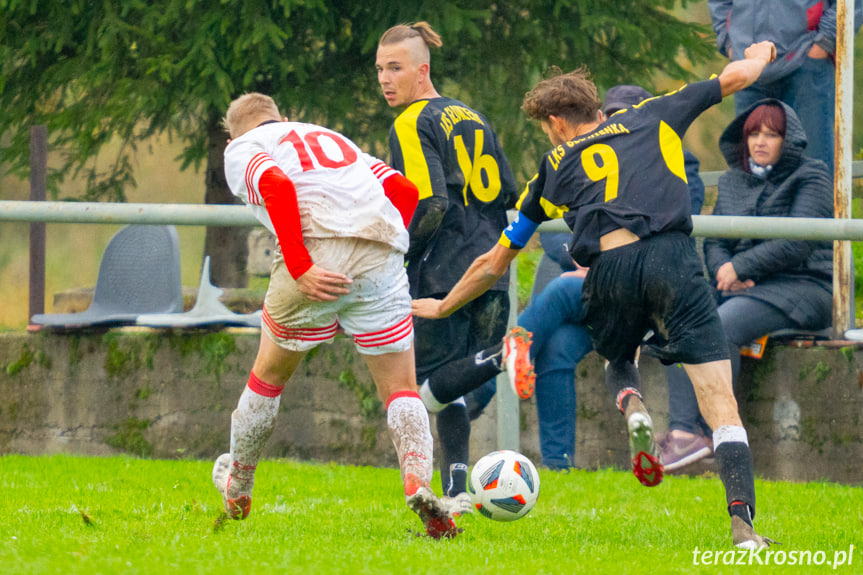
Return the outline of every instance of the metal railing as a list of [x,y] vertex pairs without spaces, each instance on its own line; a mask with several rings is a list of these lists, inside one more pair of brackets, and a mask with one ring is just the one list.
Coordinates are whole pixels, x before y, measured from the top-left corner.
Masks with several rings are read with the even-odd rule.
[[[135,224],[229,226],[256,226],[260,224],[245,206],[233,205],[159,204],[128,203],[124,204],[75,202],[33,201],[0,201],[0,221],[106,224]],[[693,235],[705,237],[747,238],[774,238],[863,241],[863,220],[840,219],[716,216],[693,216]],[[502,448],[517,449],[519,444],[519,404],[504,375],[498,379],[497,408],[498,443]],[[510,281],[510,325],[514,325],[517,317],[517,281]],[[562,220],[542,223],[538,231],[570,231]],[[715,186],[722,172],[705,172],[700,175],[706,186]],[[863,161],[852,163],[853,178],[863,177]],[[514,260],[511,278],[517,278]]]

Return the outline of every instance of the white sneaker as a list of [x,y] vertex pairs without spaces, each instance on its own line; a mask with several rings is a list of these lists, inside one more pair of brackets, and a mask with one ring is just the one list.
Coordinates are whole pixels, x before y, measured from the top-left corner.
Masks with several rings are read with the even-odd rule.
[[434,539],[449,538],[455,538],[459,531],[451,516],[442,503],[434,494],[430,488],[424,486],[418,488],[414,493],[406,498],[406,502],[409,508],[417,514],[425,526],[427,534]]
[[458,517],[462,515],[473,513],[474,509],[469,493],[463,492],[452,497],[444,496],[440,498],[441,503],[451,517]]
[[[219,456],[216,461],[213,468],[212,475],[213,482],[223,499],[223,504],[225,512],[228,516],[234,519],[244,519],[250,514],[251,500],[251,485],[246,492],[241,492],[235,488],[232,490],[231,485],[232,478],[230,474],[231,458],[230,453],[226,453]],[[231,491],[237,491],[234,497],[228,498]]]
[[536,377],[529,353],[532,334],[523,328],[516,325],[503,339],[503,357],[505,369],[512,389],[521,400],[529,399],[534,391]]

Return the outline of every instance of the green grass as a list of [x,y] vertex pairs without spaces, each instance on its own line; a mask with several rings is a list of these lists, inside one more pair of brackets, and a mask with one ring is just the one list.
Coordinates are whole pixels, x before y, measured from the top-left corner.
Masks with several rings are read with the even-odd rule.
[[[558,473],[541,470],[541,496],[530,516],[512,523],[497,523],[474,515],[459,520],[464,532],[454,541],[435,541],[417,535],[421,523],[403,504],[398,470],[266,460],[259,467],[252,514],[247,521],[218,523],[220,500],[210,481],[210,461],[158,461],[128,458],[38,457],[4,456],[1,494],[0,561],[3,573],[328,573],[372,574],[377,573],[645,573],[821,573],[833,570],[828,566],[763,567],[693,566],[693,549],[727,551],[730,547],[729,520],[724,511],[724,494],[717,478],[669,478],[653,490],[640,487],[630,473],[611,470]],[[823,551],[831,562],[836,552],[863,545],[863,489],[827,483],[797,484],[759,481],[757,529],[783,543],[781,551]],[[851,566],[839,566],[838,572],[855,573],[863,563],[863,550],[857,549]]]
[[522,311],[529,304],[532,293],[536,271],[543,254],[543,249],[528,249],[519,253],[517,257],[517,286],[518,312]]

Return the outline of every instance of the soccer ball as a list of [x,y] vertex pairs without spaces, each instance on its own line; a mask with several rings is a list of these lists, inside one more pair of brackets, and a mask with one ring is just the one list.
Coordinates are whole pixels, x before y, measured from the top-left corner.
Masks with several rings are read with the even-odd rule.
[[468,489],[472,502],[480,514],[487,518],[499,521],[513,521],[526,515],[536,502],[539,493],[540,481],[535,465],[522,454],[509,450],[500,450],[485,455],[474,465],[470,475]]

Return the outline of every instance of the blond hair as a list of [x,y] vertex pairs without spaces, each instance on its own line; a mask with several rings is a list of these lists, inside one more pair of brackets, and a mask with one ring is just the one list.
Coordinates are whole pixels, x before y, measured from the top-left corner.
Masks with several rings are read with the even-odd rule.
[[231,102],[222,123],[231,138],[236,138],[253,128],[262,121],[267,119],[282,120],[279,110],[272,97],[259,93],[254,92],[244,94]]
[[420,38],[426,46],[426,48],[442,46],[442,41],[440,37],[427,22],[422,21],[411,24],[399,24],[388,29],[381,37],[379,41],[379,45],[388,45],[398,43],[408,39]]
[[558,67],[552,67],[551,76],[542,80],[531,90],[525,94],[521,108],[531,118],[542,120],[547,120],[551,115],[560,117],[568,122],[575,125],[594,121],[601,106],[596,86],[590,79],[589,72],[585,67],[581,67],[567,74],[563,74]]

